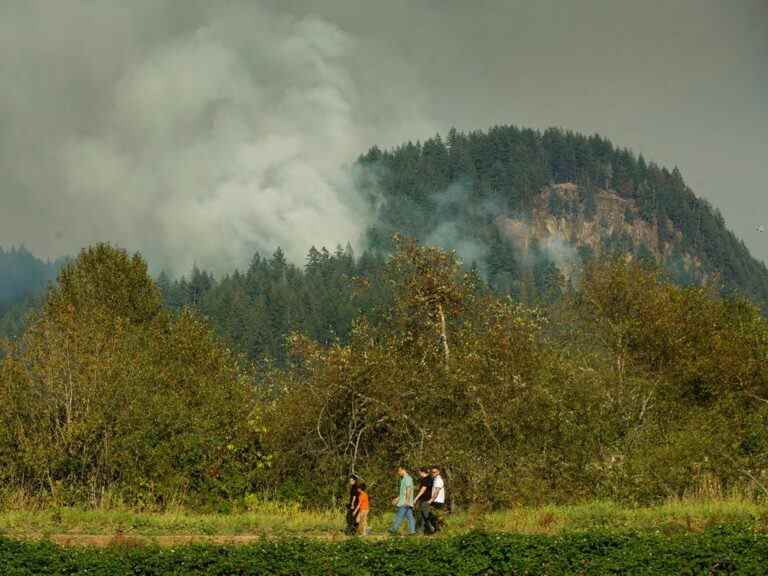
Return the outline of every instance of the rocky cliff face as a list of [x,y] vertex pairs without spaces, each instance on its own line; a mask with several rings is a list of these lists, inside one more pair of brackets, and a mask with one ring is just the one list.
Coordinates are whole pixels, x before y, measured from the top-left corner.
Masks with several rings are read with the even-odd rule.
[[[610,251],[619,251],[627,260],[650,255],[658,262],[664,263],[677,258],[679,264],[696,276],[701,275],[701,263],[698,258],[680,251],[679,247],[682,236],[669,221],[659,222],[648,222],[640,217],[638,208],[633,201],[621,197],[611,190],[595,190],[591,199],[587,199],[585,194],[575,183],[564,183],[548,187],[538,196],[530,216],[525,218],[506,216],[499,216],[496,220],[497,226],[519,249],[524,258],[528,256],[532,242],[537,241],[540,248],[550,253],[566,276],[570,276],[581,263],[579,256],[584,254],[603,255]],[[666,236],[672,240],[663,241],[659,232],[660,225],[668,228]]]

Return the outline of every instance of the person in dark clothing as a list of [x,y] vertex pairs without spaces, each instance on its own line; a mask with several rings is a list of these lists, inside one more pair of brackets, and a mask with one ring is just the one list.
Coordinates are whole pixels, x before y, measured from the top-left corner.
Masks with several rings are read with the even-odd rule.
[[349,497],[346,508],[347,508],[346,517],[346,533],[353,535],[357,533],[358,524],[355,512],[358,507],[358,500],[359,496],[358,491],[358,486],[359,478],[354,474],[349,477]]
[[422,467],[419,471],[419,487],[418,492],[414,500],[414,510],[416,511],[417,529],[421,530],[424,534],[431,534],[435,532],[430,503],[432,493],[433,479],[428,468]]

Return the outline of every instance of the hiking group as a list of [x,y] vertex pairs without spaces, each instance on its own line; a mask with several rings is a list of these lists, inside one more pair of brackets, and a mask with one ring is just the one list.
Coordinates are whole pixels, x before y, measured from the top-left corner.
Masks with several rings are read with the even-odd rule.
[[[395,518],[389,530],[389,534],[398,534],[404,519],[407,523],[408,534],[414,534],[418,531],[428,534],[433,534],[440,530],[444,523],[444,514],[446,506],[446,491],[440,468],[435,465],[431,468],[423,467],[419,469],[419,482],[417,491],[412,477],[404,466],[399,466],[397,472],[400,479],[398,496],[391,501],[396,508]],[[350,478],[350,497],[347,509],[347,532],[353,534],[366,535],[368,531],[368,517],[370,506],[366,484],[353,474]]]

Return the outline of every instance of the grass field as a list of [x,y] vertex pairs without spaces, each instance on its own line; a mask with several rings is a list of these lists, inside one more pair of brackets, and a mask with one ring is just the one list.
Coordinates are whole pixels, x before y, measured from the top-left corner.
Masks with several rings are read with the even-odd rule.
[[[168,545],[190,542],[244,543],[265,538],[275,539],[306,537],[324,540],[344,540],[342,511],[306,511],[294,506],[266,502],[249,512],[226,514],[202,514],[182,510],[159,513],[143,513],[127,510],[88,510],[72,508],[57,508],[42,510],[0,512],[0,537],[23,540],[50,540],[64,544],[108,545],[117,542],[147,542]],[[478,530],[486,532],[552,535],[586,532],[620,533],[633,532],[666,534],[697,533],[714,526],[735,525],[753,532],[768,533],[768,505],[739,499],[705,501],[672,501],[659,506],[631,508],[608,502],[599,502],[570,506],[523,507],[507,511],[485,512],[478,509],[448,515],[445,535],[450,536]],[[373,538],[382,537],[391,521],[392,512],[373,515],[371,525]]]

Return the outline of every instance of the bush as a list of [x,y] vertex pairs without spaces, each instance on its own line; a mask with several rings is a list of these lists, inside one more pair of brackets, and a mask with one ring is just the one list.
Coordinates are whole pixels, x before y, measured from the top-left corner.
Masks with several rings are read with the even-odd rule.
[[372,543],[355,539],[336,544],[308,540],[276,541],[238,547],[188,545],[177,549],[113,547],[104,550],[61,548],[49,543],[23,543],[0,539],[0,563],[6,576],[54,576],[77,573],[116,576],[134,574],[161,576],[181,573],[191,576],[280,574],[291,575],[445,575],[574,574],[593,575],[626,573],[652,575],[687,574],[764,574],[768,547],[768,538],[737,527],[730,527],[692,535],[574,534],[554,537],[475,533],[450,538],[393,540]]
[[50,289],[45,304],[16,347],[11,346],[0,367],[0,480],[4,485],[65,504],[98,503],[106,493],[127,503],[147,507],[182,501],[224,500],[242,496],[253,488],[264,461],[261,454],[256,406],[250,375],[241,368],[239,359],[220,342],[206,323],[188,310],[175,317],[162,308],[159,291],[152,281],[142,259],[105,245],[89,248],[62,270],[57,286]]
[[338,481],[353,470],[367,480],[375,509],[395,492],[394,465],[443,465],[450,495],[459,503],[503,508],[523,504],[578,502],[597,497],[642,504],[695,494],[705,483],[723,495],[738,490],[750,496],[766,495],[768,470],[768,323],[755,308],[741,301],[725,300],[706,288],[679,288],[665,281],[658,271],[622,261],[593,262],[585,271],[580,288],[545,313],[484,292],[450,254],[400,241],[384,275],[394,297],[387,315],[376,323],[362,318],[354,327],[347,345],[324,346],[299,335],[292,338],[294,364],[268,374],[269,390],[280,390],[265,416],[270,432],[265,441],[275,458],[271,481],[309,487],[302,495],[309,504],[328,504],[343,491]]

